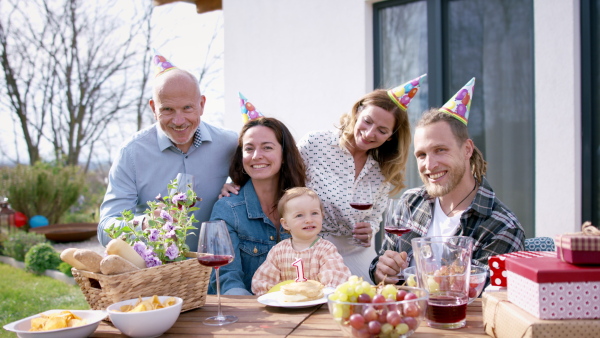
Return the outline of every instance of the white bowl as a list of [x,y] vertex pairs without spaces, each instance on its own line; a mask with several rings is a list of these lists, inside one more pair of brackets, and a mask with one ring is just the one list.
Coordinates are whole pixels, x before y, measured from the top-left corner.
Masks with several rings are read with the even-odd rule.
[[[98,326],[100,321],[107,317],[107,311],[103,310],[68,310],[74,314],[86,320],[88,324],[81,326],[54,330],[46,331],[28,331],[31,327],[31,320],[41,316],[41,313],[5,325],[4,330],[15,332],[18,337],[25,338],[78,338],[87,337],[93,333]],[[42,312],[47,315],[67,310],[65,310],[56,309]]]
[[[118,312],[123,305],[135,305],[139,299],[132,299],[112,304],[107,309],[110,319],[114,325],[124,334],[131,337],[156,337],[161,335],[173,326],[180,314],[183,302],[182,298],[176,297],[172,297],[176,299],[176,304],[161,309],[139,312]],[[162,303],[172,296],[159,296],[159,301]],[[153,297],[143,297],[143,300],[149,299]]]

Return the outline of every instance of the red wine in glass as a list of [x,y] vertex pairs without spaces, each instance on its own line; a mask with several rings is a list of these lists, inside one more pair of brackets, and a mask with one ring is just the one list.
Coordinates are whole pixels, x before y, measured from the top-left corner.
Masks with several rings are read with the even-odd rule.
[[351,207],[357,210],[368,210],[368,209],[372,208],[373,204],[371,203],[355,203],[353,202],[349,204]]
[[428,303],[426,314],[427,319],[434,322],[443,324],[456,323],[465,319],[466,317],[467,302],[461,301],[459,297],[445,296],[439,295],[441,296],[430,296]]
[[386,226],[384,228],[386,232],[392,234],[400,236],[403,235],[403,234],[411,231],[411,229],[407,228],[390,227]]
[[233,256],[231,255],[208,255],[204,256],[200,256],[197,258],[199,263],[205,266],[212,267],[216,268],[217,269],[222,266],[226,265],[232,262],[233,260]]

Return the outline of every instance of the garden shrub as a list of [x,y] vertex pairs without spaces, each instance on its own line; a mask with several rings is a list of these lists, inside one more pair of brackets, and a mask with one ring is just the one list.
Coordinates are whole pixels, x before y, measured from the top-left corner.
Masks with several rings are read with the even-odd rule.
[[66,262],[61,262],[58,267],[58,270],[70,277],[73,277],[72,272],[71,270],[72,266]]
[[43,274],[47,270],[57,270],[61,262],[60,256],[58,252],[48,243],[39,243],[34,246],[29,250],[25,256],[25,267],[27,271],[37,274]]
[[31,232],[18,231],[10,235],[7,239],[3,241],[3,254],[11,257],[18,261],[23,262],[26,254],[31,248],[37,244],[47,242],[47,241],[44,235]]
[[71,166],[60,166],[39,162],[32,166],[19,165],[3,173],[3,179],[8,185],[7,192],[12,208],[25,214],[29,219],[36,215],[46,216],[50,224],[58,224],[60,218],[78,199],[85,187],[85,175],[80,168]]

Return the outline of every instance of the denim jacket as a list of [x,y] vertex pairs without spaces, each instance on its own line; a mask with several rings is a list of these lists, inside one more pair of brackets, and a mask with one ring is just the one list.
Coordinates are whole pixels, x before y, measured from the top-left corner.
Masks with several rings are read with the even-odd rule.
[[[224,220],[227,224],[234,250],[235,257],[232,263],[219,268],[220,290],[221,294],[251,295],[251,284],[254,273],[265,260],[270,249],[277,244],[277,231],[273,223],[263,212],[251,179],[242,187],[237,195],[233,195],[219,199],[214,205],[210,220]],[[216,294],[216,278],[213,270],[210,281],[209,294]],[[280,240],[289,238],[290,234],[286,232],[280,232]]]

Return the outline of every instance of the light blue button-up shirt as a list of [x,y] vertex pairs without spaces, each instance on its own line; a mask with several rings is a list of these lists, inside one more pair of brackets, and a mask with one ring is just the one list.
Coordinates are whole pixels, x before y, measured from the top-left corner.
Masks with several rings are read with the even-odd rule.
[[[116,220],[124,210],[132,210],[136,215],[143,215],[143,211],[148,208],[147,201],[154,201],[157,195],[167,196],[167,184],[176,177],[178,173],[194,174],[195,192],[203,200],[195,205],[201,209],[194,212],[195,218],[200,222],[193,224],[199,229],[201,222],[209,220],[213,205],[217,200],[221,189],[227,178],[231,160],[237,146],[237,136],[235,132],[218,128],[202,122],[195,135],[194,145],[185,153],[181,152],[169,139],[156,123],[149,127],[138,132],[122,146],[117,157],[113,163],[108,176],[109,181],[107,191],[100,209],[100,222],[98,228],[98,239],[104,247],[110,240],[104,229],[115,222],[122,222]],[[186,242],[192,252],[197,250],[199,230],[194,230],[195,235],[188,235]]]
[[[230,295],[251,295],[251,283],[254,273],[265,260],[270,249],[277,244],[277,229],[262,209],[251,179],[240,190],[238,195],[231,194],[231,196],[222,198],[214,205],[211,220],[224,220],[227,224],[234,250],[235,257],[233,262],[220,268],[220,288],[221,294]],[[213,270],[209,288],[210,295],[216,293],[216,277]],[[288,232],[280,231],[280,240],[291,237]]]

